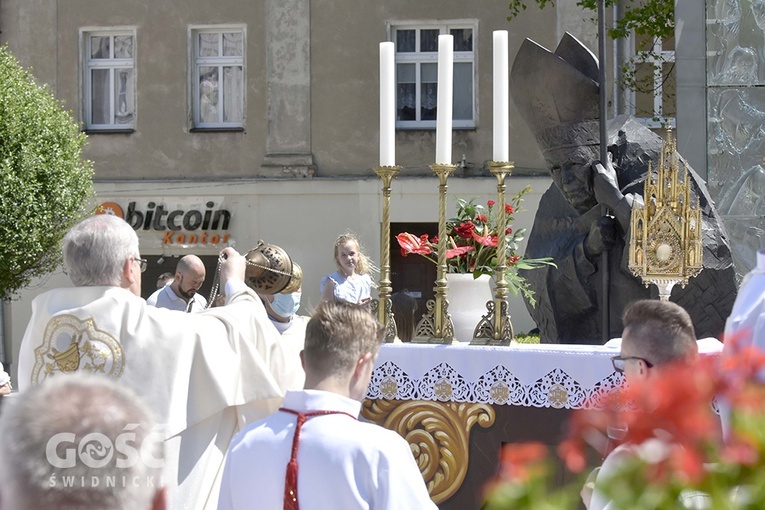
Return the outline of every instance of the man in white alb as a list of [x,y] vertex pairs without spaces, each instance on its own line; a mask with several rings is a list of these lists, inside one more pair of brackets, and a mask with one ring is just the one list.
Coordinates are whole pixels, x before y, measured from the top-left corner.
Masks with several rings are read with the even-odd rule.
[[287,371],[278,335],[257,295],[244,282],[246,259],[230,247],[221,251],[220,280],[226,296],[226,305],[179,318],[178,312],[148,306],[140,296],[141,274],[146,262],[140,258],[137,234],[123,219],[108,215],[97,215],[81,221],[64,237],[63,250],[66,269],[75,287],[56,289],[40,295],[33,301],[31,318],[21,344],[18,375],[20,392],[52,376],[78,371],[108,375],[144,398],[163,427],[166,465],[162,478],[168,487],[169,509],[206,509],[215,508],[226,449],[235,433],[246,423],[266,416],[278,408],[284,389],[281,377]]
[[306,375],[305,390],[287,391],[282,409],[267,418],[252,424],[233,439],[225,466],[218,510],[261,508],[272,509],[334,510],[363,508],[375,510],[436,510],[407,442],[396,433],[373,424],[357,421],[367,386],[385,329],[361,306],[337,301],[323,301],[308,322],[302,359]]
[[197,292],[203,284],[206,276],[206,270],[203,262],[199,257],[189,254],[181,258],[177,264],[174,279],[168,284],[158,289],[146,300],[148,305],[163,308],[187,312],[198,312],[207,308],[207,300]]

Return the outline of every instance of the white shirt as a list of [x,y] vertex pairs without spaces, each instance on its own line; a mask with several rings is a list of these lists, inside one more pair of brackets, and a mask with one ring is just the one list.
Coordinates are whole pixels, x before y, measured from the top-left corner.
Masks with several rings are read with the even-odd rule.
[[8,373],[4,371],[4,368],[2,363],[0,363],[0,387],[4,386],[9,383],[10,383],[10,377]]
[[[341,510],[352,509],[389,510],[436,510],[407,442],[395,432],[370,423],[359,422],[343,413],[308,417],[301,430],[297,458],[298,502],[301,510]],[[279,411],[267,418],[252,424],[234,438],[225,464],[218,509],[225,510],[258,508],[273,510],[282,510],[286,468],[289,461],[297,416],[291,413]],[[319,410],[342,411],[358,417],[362,403],[336,394],[317,390],[287,391],[283,407],[299,412]]]
[[239,279],[226,284],[227,305],[184,316],[181,321],[177,312],[148,306],[144,300],[127,290],[116,287],[79,287],[55,289],[40,295],[32,302],[32,315],[20,347],[18,377],[20,392],[48,377],[72,371],[81,371],[105,374],[139,394],[154,412],[165,439],[165,467],[162,481],[168,488],[169,509],[210,509],[216,506],[226,447],[243,425],[267,416],[279,407],[284,390],[281,375],[287,372],[278,334],[268,317],[259,297]]
[[631,444],[623,444],[618,446],[611,452],[606,457],[595,479],[595,488],[592,494],[588,510],[613,510],[613,503],[598,487],[599,484],[607,483],[607,480],[617,474],[628,460],[638,455],[639,447]]
[[284,354],[287,370],[283,375],[282,380],[287,390],[299,390],[303,389],[305,379],[305,375],[300,358],[300,352],[304,349],[306,327],[310,317],[293,315],[288,323],[284,323],[271,319],[272,323],[281,335],[281,344]]
[[188,303],[174,292],[169,284],[155,291],[146,301],[148,305],[159,308],[163,308],[185,312],[197,312],[205,310],[207,306],[207,300],[201,295],[196,292]]

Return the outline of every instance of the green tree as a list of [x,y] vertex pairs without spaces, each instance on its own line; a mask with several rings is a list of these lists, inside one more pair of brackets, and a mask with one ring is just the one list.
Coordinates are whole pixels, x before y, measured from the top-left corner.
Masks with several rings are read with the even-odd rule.
[[0,299],[10,298],[33,278],[47,274],[56,269],[61,263],[61,241],[67,230],[87,213],[93,196],[92,163],[82,158],[81,152],[86,139],[71,116],[45,86],[38,86],[30,73],[22,69],[7,47],[0,47]]

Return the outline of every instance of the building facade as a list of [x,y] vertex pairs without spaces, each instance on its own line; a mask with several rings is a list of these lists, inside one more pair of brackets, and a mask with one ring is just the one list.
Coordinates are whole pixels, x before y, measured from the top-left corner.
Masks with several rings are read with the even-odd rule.
[[[281,0],[207,2],[203,0],[167,0],[160,2],[101,0],[0,0],[0,41],[62,101],[89,136],[84,156],[94,161],[97,203],[131,221],[141,240],[142,255],[150,260],[142,294],[150,295],[159,272],[173,271],[178,257],[191,252],[205,258],[210,289],[219,249],[230,245],[245,253],[261,240],[284,247],[303,268],[303,313],[318,303],[320,277],[335,270],[332,255],[335,237],[349,230],[361,237],[366,252],[378,265],[381,251],[381,182],[374,173],[379,153],[379,42],[395,41],[397,77],[396,163],[403,169],[392,185],[391,228],[434,227],[438,212],[438,180],[428,166],[435,161],[436,39],[445,32],[455,36],[453,161],[458,167],[448,187],[449,216],[456,211],[455,197],[496,200],[496,179],[488,173],[486,163],[492,155],[492,31],[508,29],[510,62],[525,37],[554,48],[564,31],[570,31],[596,51],[597,31],[591,12],[583,12],[570,0],[543,9],[531,8],[509,22],[506,2],[476,4],[457,0],[369,2]],[[529,184],[532,188],[517,219],[517,228],[530,228],[539,197],[551,183],[537,144],[510,102],[510,153],[516,169],[507,183],[509,196]],[[4,308],[6,359],[13,366],[35,294],[70,282],[62,271],[34,284]],[[398,258],[392,267],[394,290],[408,290],[424,301],[432,291],[432,282],[403,281],[395,276],[413,272],[396,264],[430,264],[419,257]],[[512,297],[512,312],[516,333],[535,328],[519,297]]]

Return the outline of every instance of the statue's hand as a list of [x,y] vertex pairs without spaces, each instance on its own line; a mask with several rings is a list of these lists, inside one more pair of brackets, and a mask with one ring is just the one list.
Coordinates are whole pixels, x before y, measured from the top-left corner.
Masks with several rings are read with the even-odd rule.
[[601,205],[613,210],[623,197],[619,187],[616,172],[609,160],[605,166],[599,161],[595,161],[592,166],[593,170],[593,187],[596,200]]
[[584,242],[584,246],[585,256],[591,260],[596,256],[615,245],[617,237],[617,223],[615,218],[611,216],[601,216],[591,224],[589,232]]

